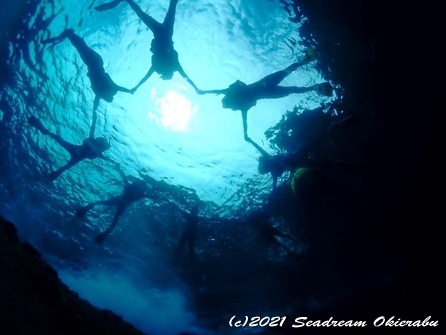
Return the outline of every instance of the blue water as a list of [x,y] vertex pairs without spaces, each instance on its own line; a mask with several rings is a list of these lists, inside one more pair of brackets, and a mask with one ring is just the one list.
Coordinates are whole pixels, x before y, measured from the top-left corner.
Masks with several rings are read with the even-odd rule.
[[[183,218],[166,204],[145,200],[130,206],[121,218],[117,227],[102,246],[93,243],[91,238],[111,223],[115,208],[97,206],[83,220],[74,217],[74,210],[82,205],[119,194],[123,184],[114,166],[102,160],[84,161],[67,171],[52,184],[44,176],[64,164],[70,156],[57,143],[29,126],[26,121],[31,114],[38,117],[47,128],[72,143],[80,143],[88,136],[94,97],[84,64],[68,40],[53,46],[41,44],[43,39],[57,35],[66,28],[71,28],[104,58],[106,72],[121,86],[133,87],[149,69],[151,60],[150,45],[153,35],[125,3],[107,12],[97,12],[93,9],[100,1],[44,1],[24,23],[29,33],[25,46],[10,47],[10,65],[14,68],[17,84],[3,87],[1,97],[13,110],[1,111],[2,153],[0,188],[0,214],[17,224],[21,238],[32,242],[59,272],[61,278],[74,290],[97,306],[111,309],[147,333],[169,335],[188,330],[200,333],[228,333],[215,327],[207,331],[209,323],[225,325],[228,315],[208,313],[210,321],[197,316],[191,296],[191,286],[171,263]],[[205,221],[196,244],[199,257],[211,260],[222,255],[229,258],[240,252],[248,252],[257,245],[247,229],[228,227],[226,219],[237,217],[265,202],[271,190],[271,179],[257,173],[258,152],[244,141],[240,112],[221,108],[221,95],[198,95],[177,72],[172,80],[162,80],[156,73],[132,95],[118,92],[111,104],[102,100],[99,105],[96,134],[110,137],[112,146],[107,155],[118,161],[128,176],[148,176],[176,187],[170,195],[170,200],[186,208],[191,189],[203,203],[202,216],[217,219]],[[204,0],[178,1],[173,41],[184,70],[201,89],[222,89],[238,79],[250,84],[300,59],[305,51],[299,36],[300,24],[292,23],[280,0]],[[278,149],[269,145],[264,132],[279,122],[284,114],[296,106],[301,110],[314,108],[329,100],[313,92],[274,100],[261,100],[248,113],[249,135],[273,155]],[[283,81],[283,85],[308,86],[325,80],[311,63],[293,73]],[[162,20],[168,7],[168,0],[146,0],[137,3],[157,20]],[[48,26],[41,29],[34,24],[43,20]]]

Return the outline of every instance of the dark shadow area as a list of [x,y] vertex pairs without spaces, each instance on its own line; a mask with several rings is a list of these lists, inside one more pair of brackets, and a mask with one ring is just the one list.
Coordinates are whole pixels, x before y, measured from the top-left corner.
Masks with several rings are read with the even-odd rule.
[[61,282],[56,271],[42,260],[40,253],[28,243],[20,241],[17,236],[17,232],[14,225],[0,217],[0,267],[3,271],[0,280],[0,295],[1,299],[0,330],[1,334],[71,334],[75,335],[84,334],[123,334],[143,334],[111,311],[96,308],[85,300],[80,299],[78,295]]
[[[345,91],[336,108],[345,115],[353,115],[361,121],[333,139],[339,143],[331,148],[340,152],[347,150],[361,154],[364,163],[361,171],[349,172],[343,171],[324,173],[320,171],[312,185],[324,181],[323,193],[313,194],[316,199],[301,195],[294,205],[290,201],[290,216],[299,215],[308,232],[311,246],[306,262],[300,270],[308,275],[318,273],[319,282],[308,282],[314,289],[327,287],[327,276],[333,286],[331,290],[345,293],[308,315],[325,320],[331,316],[338,319],[373,320],[380,315],[393,316],[403,319],[423,319],[428,316],[438,319],[444,318],[444,303],[441,298],[443,276],[440,272],[441,246],[438,220],[443,217],[440,194],[444,187],[444,175],[441,161],[444,154],[444,134],[438,102],[435,96],[438,91],[440,59],[427,50],[445,35],[439,28],[440,21],[438,5],[431,1],[414,6],[399,6],[377,1],[322,1],[296,1],[301,12],[309,18],[303,27],[309,44],[316,40],[321,59],[320,69],[327,77],[340,84]],[[399,329],[403,333],[441,333],[438,327],[427,329]],[[395,329],[369,328],[368,333],[394,333]],[[287,195],[282,194],[277,206],[282,209]]]
[[[384,1],[322,0],[301,0],[285,8],[296,23],[303,15],[309,18],[301,27],[306,46],[318,51],[317,65],[326,79],[338,84],[334,89],[340,98],[333,103],[311,111],[289,111],[277,125],[266,131],[270,144],[284,153],[291,153],[313,142],[333,124],[346,118],[352,121],[335,128],[310,151],[317,161],[355,161],[361,164],[308,167],[281,175],[267,203],[258,205],[268,212],[268,221],[263,224],[263,215],[257,220],[251,208],[244,208],[231,219],[214,217],[200,208],[200,218],[190,234],[189,250],[185,252],[182,229],[187,226],[187,215],[183,215],[169,227],[178,233],[170,240],[173,259],[177,248],[182,251],[175,265],[178,274],[191,290],[190,307],[198,317],[200,325],[225,332],[232,315],[264,315],[273,311],[288,318],[282,327],[265,329],[264,334],[296,334],[300,329],[291,328],[294,318],[304,316],[312,320],[365,320],[369,326],[363,329],[329,328],[305,328],[305,334],[364,334],[442,334],[444,316],[441,226],[443,221],[444,157],[445,135],[441,103],[442,79],[439,74],[443,59],[437,45],[446,39],[440,27],[439,5],[429,0],[418,5],[390,5]],[[136,334],[120,322],[108,312],[92,311],[62,284],[57,281],[57,274],[41,262],[39,254],[30,246],[19,242],[11,224],[3,222],[0,249],[2,274],[0,289],[4,320],[0,326],[30,333],[41,334],[65,333],[70,334]],[[439,320],[440,327],[412,328],[373,327],[373,321],[381,316],[413,320]],[[188,212],[199,199],[188,200],[175,186],[163,184],[166,197],[188,203],[180,210]],[[25,272],[37,265],[47,269],[42,279],[41,271],[30,276]],[[165,215],[175,217],[172,203],[167,203]],[[4,107],[5,116],[13,109]],[[104,320],[107,328],[101,328]]]

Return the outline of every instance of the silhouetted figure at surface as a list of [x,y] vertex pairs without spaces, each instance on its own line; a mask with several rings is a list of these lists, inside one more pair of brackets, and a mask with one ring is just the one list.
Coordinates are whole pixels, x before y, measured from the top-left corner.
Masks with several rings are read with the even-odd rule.
[[144,198],[157,198],[145,180],[138,179],[130,183],[125,175],[120,171],[125,185],[123,191],[120,195],[104,200],[96,201],[76,210],[76,216],[80,218],[84,217],[89,210],[98,205],[116,206],[116,211],[111,224],[107,229],[95,237],[95,242],[100,244],[107,238],[117,224],[119,219],[129,205]]
[[273,191],[276,190],[277,184],[277,180],[283,173],[300,168],[312,168],[333,167],[338,166],[359,164],[361,162],[355,161],[333,160],[316,160],[311,158],[311,152],[326,139],[328,132],[336,128],[344,126],[347,122],[351,121],[349,117],[331,124],[327,132],[324,132],[313,141],[302,148],[291,153],[285,154],[271,155],[269,154],[255,142],[251,139],[246,140],[253,145],[262,155],[259,159],[258,170],[260,174],[265,174],[270,173],[273,180]]
[[129,93],[133,93],[130,89],[117,85],[105,71],[103,66],[104,64],[102,57],[97,52],[90,48],[82,38],[75,34],[72,29],[65,29],[59,36],[47,39],[41,42],[48,44],[51,43],[58,43],[68,38],[73,46],[76,48],[83,62],[87,65],[88,71],[88,76],[90,80],[92,89],[95,94],[95,97],[93,111],[97,109],[100,99],[102,99],[108,102],[112,102],[114,97],[118,91]]
[[312,60],[308,58],[303,61],[293,63],[285,69],[271,74],[256,82],[251,84],[247,84],[238,80],[225,89],[213,90],[203,90],[198,93],[203,94],[212,93],[225,95],[222,100],[222,106],[229,109],[241,111],[242,115],[244,135],[245,140],[249,141],[247,121],[247,114],[249,109],[256,105],[257,101],[261,99],[278,99],[289,95],[309,92],[314,91],[322,95],[328,96],[332,95],[332,86],[327,82],[307,87],[285,86],[279,86],[279,83],[284,80],[287,76],[300,67],[308,63]]
[[190,213],[185,213],[186,219],[184,228],[181,234],[180,240],[179,240],[177,248],[175,252],[174,263],[176,263],[181,252],[185,248],[186,244],[188,249],[189,261],[191,262],[195,261],[196,257],[195,250],[195,244],[197,233],[198,226],[200,218],[198,217],[199,207],[194,205]]
[[40,120],[34,116],[31,116],[28,120],[29,124],[41,132],[42,134],[47,135],[54,140],[66,150],[67,150],[70,155],[70,160],[63,166],[57,170],[49,174],[50,180],[54,180],[60,176],[64,172],[85,159],[102,159],[117,164],[114,160],[104,155],[104,152],[110,148],[110,141],[105,137],[94,137],[96,120],[97,116],[95,112],[93,114],[93,120],[90,129],[89,137],[83,140],[82,144],[78,145],[67,142],[60,136],[51,132],[45,128]]
[[274,245],[281,248],[286,251],[287,255],[293,260],[299,260],[301,256],[292,251],[288,246],[281,242],[279,238],[287,239],[292,242],[296,241],[292,236],[281,231],[275,227],[271,223],[271,217],[269,213],[265,210],[258,210],[249,214],[248,218],[248,222],[265,240],[269,245]]
[[117,0],[95,7],[95,10],[102,11],[116,7],[120,2],[127,2],[136,14],[151,31],[154,35],[151,45],[151,49],[152,54],[151,65],[147,73],[137,85],[132,90],[132,92],[136,91],[154,72],[160,74],[162,79],[167,80],[172,78],[176,71],[191,84],[194,89],[198,92],[200,91],[191,79],[187,75],[180,64],[177,51],[174,49],[172,37],[174,29],[175,13],[178,0],[171,0],[165,17],[162,23],[158,22],[154,18],[147,14],[132,0]]

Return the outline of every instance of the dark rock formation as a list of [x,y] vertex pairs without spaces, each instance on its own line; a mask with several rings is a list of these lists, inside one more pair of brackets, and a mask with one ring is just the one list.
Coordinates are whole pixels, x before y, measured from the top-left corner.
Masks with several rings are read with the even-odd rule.
[[69,289],[58,277],[57,272],[42,259],[39,252],[27,242],[21,242],[18,237],[16,229],[14,225],[0,217],[0,330],[0,334],[8,335],[29,334],[37,335],[41,334],[50,335],[71,334],[75,335],[86,334],[98,334],[141,335],[144,334],[110,311],[98,309]]

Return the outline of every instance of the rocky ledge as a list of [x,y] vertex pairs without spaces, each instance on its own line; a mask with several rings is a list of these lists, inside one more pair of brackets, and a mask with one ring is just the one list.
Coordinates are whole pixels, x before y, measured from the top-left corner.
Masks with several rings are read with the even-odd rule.
[[12,223],[0,217],[0,318],[0,334],[32,334],[37,335],[41,334],[50,335],[70,334],[77,335],[85,334],[130,335],[143,335],[143,333],[109,310],[100,309],[95,307],[67,287],[58,277],[57,272],[42,259],[40,253],[28,243],[19,240],[16,228]]

